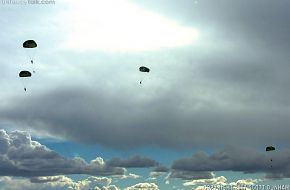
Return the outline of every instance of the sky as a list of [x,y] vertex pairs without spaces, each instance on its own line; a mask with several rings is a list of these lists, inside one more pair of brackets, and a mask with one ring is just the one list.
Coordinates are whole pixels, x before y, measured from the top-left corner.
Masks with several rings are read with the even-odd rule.
[[[1,0],[0,5],[0,61],[1,69],[0,86],[0,190],[181,190],[290,190],[290,104],[289,93],[290,71],[290,21],[290,0],[177,0],[45,0],[41,1],[23,0]],[[37,48],[23,49],[22,43],[27,40],[35,40]],[[32,72],[32,77],[21,78],[17,75],[23,70]],[[142,65],[150,68],[150,73],[143,73],[138,70]],[[266,151],[267,146],[274,146],[276,151]]]

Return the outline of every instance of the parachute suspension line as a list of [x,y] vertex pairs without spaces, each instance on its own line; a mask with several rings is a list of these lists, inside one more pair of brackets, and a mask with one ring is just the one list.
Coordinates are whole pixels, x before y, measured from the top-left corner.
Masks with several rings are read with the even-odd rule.
[[32,76],[30,72],[28,71],[21,71],[19,74],[19,76],[21,80],[22,86],[23,84],[24,91],[28,90],[27,89],[28,81],[31,76]]
[[27,85],[27,80],[23,79],[21,79],[21,81],[24,91],[27,91],[28,83]]
[[141,85],[144,79],[144,74],[142,72],[142,77],[141,78],[140,83]]
[[34,50],[27,48],[26,51],[28,52],[28,56],[32,67],[33,73],[35,73],[35,69],[34,66],[35,68],[34,64],[34,60],[33,60],[35,53],[36,50]]
[[31,62],[33,73],[35,73],[35,67],[34,69],[33,59],[31,59]]
[[25,49],[27,56],[29,59],[31,63],[32,65],[33,63],[33,59],[35,55],[36,51],[35,53],[36,49],[34,48],[25,48]]
[[27,40],[23,43],[23,47],[26,51],[30,61],[32,65],[33,73],[35,73],[34,65],[33,62],[34,62],[33,59],[37,50],[37,43],[33,40]]
[[139,83],[142,84],[142,82],[145,76],[145,74],[150,72],[150,69],[144,66],[140,66],[142,67],[139,67],[139,71],[143,74],[142,75],[141,79]]
[[272,157],[271,153],[272,154],[271,152],[274,151],[275,151],[276,148],[272,146],[268,146],[267,148],[266,146],[266,152],[270,152],[270,156],[271,157],[270,160],[270,167],[272,168],[273,167],[272,164],[273,160]]

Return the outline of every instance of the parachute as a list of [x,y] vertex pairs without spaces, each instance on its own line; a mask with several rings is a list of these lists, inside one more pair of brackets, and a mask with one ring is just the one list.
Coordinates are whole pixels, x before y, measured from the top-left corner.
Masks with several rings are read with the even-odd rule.
[[25,83],[27,83],[26,80],[23,80],[32,76],[31,72],[27,71],[22,71],[19,73],[19,77],[23,79],[22,81],[24,88],[24,89],[26,92],[26,88],[27,84]]
[[37,46],[36,42],[33,40],[28,40],[23,43],[23,48],[36,48]]
[[[267,146],[266,149],[267,152],[274,151],[275,149],[275,147],[271,146]],[[271,158],[270,157],[271,165],[270,167],[272,168],[272,163],[273,159]]]
[[266,151],[274,151],[275,149],[276,148],[272,146],[268,146],[267,148],[266,146]]
[[28,71],[22,71],[19,73],[19,77],[31,77],[32,76],[30,72]]
[[[150,71],[150,69],[144,66],[140,66],[142,67],[139,67],[139,71],[143,73],[149,73]],[[140,80],[140,84],[142,84],[142,80],[144,79]]]
[[144,66],[141,66],[139,69],[140,72],[150,72],[150,69]]
[[[35,52],[34,48],[38,47],[37,46],[37,43],[33,40],[26,40],[23,44],[23,48],[26,49],[28,55],[30,59],[30,61],[33,67],[33,59]],[[33,72],[35,72],[34,70],[33,68]]]

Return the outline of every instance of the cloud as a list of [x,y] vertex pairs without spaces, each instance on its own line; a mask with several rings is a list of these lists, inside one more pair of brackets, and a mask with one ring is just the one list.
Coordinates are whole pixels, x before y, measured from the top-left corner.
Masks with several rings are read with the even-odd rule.
[[[230,3],[226,0],[221,0],[217,2],[213,2],[209,0],[198,1],[198,4],[193,1],[182,0],[178,3],[173,0],[165,1],[161,0],[157,2],[153,0],[142,2],[144,1],[137,0],[137,3],[145,8],[149,9],[167,17],[182,21],[186,24],[191,24],[195,26],[206,28],[212,32],[210,33],[218,34],[214,40],[213,38],[213,45],[218,41],[223,41],[227,43],[232,43],[238,46],[241,38],[247,43],[249,48],[253,45],[260,43],[260,48],[263,44],[265,48],[273,49],[278,48],[284,52],[283,48],[289,48],[289,45],[282,39],[289,39],[287,33],[289,25],[286,18],[290,17],[286,7],[289,6],[289,1],[284,1],[274,2],[270,0],[262,1],[264,0],[258,0],[254,2],[246,0],[247,1],[239,0]],[[247,7],[249,2],[251,2],[251,7]],[[226,9],[231,11],[224,12],[225,8]],[[256,48],[258,52],[260,49]],[[164,5],[166,1],[167,3],[168,4]]]
[[[1,124],[20,129],[28,129],[42,135],[85,143],[99,144],[116,148],[148,146],[169,147],[174,149],[230,144],[250,146],[260,146],[264,143],[289,145],[289,102],[287,85],[290,80],[288,73],[289,67],[289,45],[288,18],[289,12],[283,2],[259,1],[252,3],[250,8],[245,1],[238,0],[231,4],[226,1],[213,2],[205,0],[196,5],[189,1],[174,2],[168,3],[149,1],[147,9],[161,13],[168,12],[168,18],[177,18],[188,26],[198,25],[202,32],[200,44],[179,50],[164,51],[160,53],[150,53],[126,54],[91,52],[73,53],[67,49],[59,51],[59,38],[63,38],[69,33],[63,32],[67,25],[57,27],[51,20],[57,19],[62,20],[59,14],[49,14],[45,10],[39,19],[27,19],[36,14],[31,7],[25,10],[13,8],[21,15],[16,17],[16,12],[1,11],[1,18],[5,18],[6,26],[0,34],[5,39],[9,39],[12,33],[17,40],[5,40],[2,62],[7,64],[2,67],[4,75],[1,79],[1,86],[6,96],[1,96],[0,112]],[[41,70],[33,82],[33,90],[24,94],[16,92],[18,79],[13,73],[17,74],[20,68],[11,63],[23,63],[15,49],[28,34],[33,36],[38,31],[43,31],[41,36],[37,35],[41,48],[38,55],[38,65]],[[149,64],[152,68],[152,73],[146,85],[138,86],[137,72],[139,64]],[[81,6],[90,7],[89,11],[81,15],[89,20],[81,24],[90,25],[88,14],[95,11],[95,4],[82,4]],[[63,10],[61,5],[48,10]],[[94,44],[90,39],[81,42]],[[25,28],[24,34],[15,32]],[[31,27],[24,27],[28,20]],[[136,6],[147,3],[139,1]],[[124,11],[122,6],[117,13]],[[108,11],[105,15],[113,17]],[[224,9],[233,11],[225,13]],[[41,25],[42,18],[46,21]],[[44,9],[38,9],[38,14]],[[115,21],[108,25],[115,25]],[[104,5],[110,7],[109,3]]]
[[286,149],[287,150],[279,150],[271,153],[265,152],[262,153],[250,148],[227,147],[210,155],[200,151],[193,154],[191,158],[185,158],[174,161],[171,168],[180,172],[197,172],[220,171],[235,171],[247,173],[265,173],[267,178],[284,178],[282,177],[289,178],[290,164],[289,159],[290,151]]
[[276,171],[269,173],[266,174],[265,178],[272,179],[279,179],[290,178],[290,167],[288,166],[289,167],[284,170],[287,170],[282,172],[280,171]]
[[111,185],[107,187],[104,187],[104,190],[120,190],[122,189],[115,185]]
[[157,166],[157,168],[156,166],[152,172],[150,172],[149,177],[148,179],[150,180],[154,180],[158,177],[163,175],[170,171],[170,169],[164,166]]
[[146,168],[153,167],[159,164],[158,163],[158,162],[149,158],[138,156],[135,156],[131,157],[126,160],[122,160],[119,158],[113,158],[109,160],[106,162],[108,166],[115,167],[133,168]]
[[87,189],[87,188],[98,187],[100,188],[109,187],[112,182],[112,179],[107,177],[99,177],[91,176],[85,179],[77,181],[73,181],[71,178],[64,176],[47,176],[43,177],[36,177],[30,178],[30,182],[33,183],[58,185],[57,184],[63,183],[74,188]]
[[[145,10],[126,0],[118,1],[111,1],[109,0],[105,2],[97,1],[90,1],[83,3],[75,1],[71,2],[68,10],[63,13],[62,18],[63,25],[67,27],[68,31],[67,32],[68,34],[64,43],[64,48],[71,48],[77,51],[92,51],[96,50],[103,51],[122,52],[157,51],[163,48],[173,48],[190,44],[197,38],[198,32],[191,27],[182,26],[182,25],[170,19],[164,18],[156,13]],[[71,14],[81,15],[76,18],[71,17]]]
[[256,179],[241,179],[237,181],[233,182],[227,182],[227,178],[226,178],[223,176],[218,176],[220,177],[215,177],[211,179],[201,179],[189,181],[183,183],[184,186],[189,187],[193,186],[195,190],[210,190],[208,189],[216,190],[221,188],[225,188],[225,189],[229,188],[232,189],[236,189],[241,190],[239,189],[248,190],[252,189],[253,185],[257,184],[260,181]]
[[136,184],[132,186],[125,188],[125,190],[140,190],[138,189],[143,190],[159,190],[159,187],[154,183],[139,183],[137,184]]
[[[289,147],[289,102],[287,85],[290,80],[288,73],[289,47],[288,17],[289,13],[284,3],[278,2],[257,0],[248,7],[248,3],[240,0],[230,3],[224,0],[216,2],[205,0],[197,4],[185,0],[178,3],[172,1],[168,3],[149,1],[130,4],[126,1],[116,3],[124,6],[115,11],[120,16],[128,8],[130,16],[133,10],[139,10],[145,4],[146,10],[164,14],[170,18],[176,18],[189,27],[197,25],[201,31],[199,44],[179,50],[164,51],[157,53],[129,53],[125,54],[92,52],[75,53],[67,49],[59,50],[59,45],[68,33],[64,31],[70,28],[66,25],[59,25],[52,21],[64,19],[60,14],[52,14],[72,4],[68,3],[53,7],[37,9],[40,17],[30,20],[35,14],[35,10],[31,7],[23,9],[12,8],[17,12],[1,11],[1,16],[7,25],[0,34],[5,41],[1,58],[5,64],[2,68],[4,76],[0,78],[3,94],[0,106],[1,124],[18,129],[28,129],[38,134],[58,138],[119,148],[124,148],[152,145],[179,149],[181,147],[187,148],[229,144],[259,146],[265,142],[272,144],[279,143]],[[24,94],[15,91],[20,86],[17,76],[20,68],[11,63],[22,63],[22,50],[20,46],[27,35],[35,36],[40,45],[37,67],[41,70],[33,80],[32,90]],[[89,22],[80,22],[90,28],[90,13],[107,15],[113,22],[104,24],[108,26],[131,22],[133,17],[120,21],[110,14],[116,9],[108,1],[97,7],[96,4],[74,2],[71,6],[80,5],[81,19]],[[139,88],[138,67],[141,63],[152,66],[152,72],[146,85]],[[76,35],[80,38],[73,38],[73,42],[88,43],[93,46],[100,43],[94,43],[90,40],[83,40],[87,35]],[[84,28],[73,23],[77,30]],[[27,19],[31,27],[25,28]],[[94,34],[94,30],[84,29],[88,32]],[[20,28],[26,31],[18,34]],[[141,11],[141,15],[151,13]],[[9,41],[11,34],[16,35]],[[85,7],[89,7],[89,11],[85,12]],[[224,9],[233,11],[225,13]],[[104,7],[111,11],[106,12]]]
[[[228,144],[260,145],[262,141],[270,143],[276,142],[278,137],[280,142],[286,144],[289,140],[287,135],[288,128],[286,128],[287,120],[283,115],[280,119],[274,117],[272,113],[257,112],[250,109],[230,112],[230,108],[221,108],[217,105],[198,99],[189,100],[183,89],[179,91],[165,90],[153,95],[136,91],[136,96],[131,96],[131,92],[125,92],[114,89],[112,90],[94,90],[79,86],[67,87],[63,86],[46,93],[32,96],[28,100],[27,98],[7,101],[8,106],[3,106],[0,108],[1,120],[15,127],[34,131],[36,135],[48,134],[52,137],[81,142],[104,145],[116,148],[126,148],[153,145],[174,148],[198,146],[200,147],[215,144],[219,145]],[[244,136],[246,136],[252,141],[245,141]],[[272,136],[275,130],[275,138]],[[276,128],[271,127],[275,124]]]
[[149,173],[149,178],[146,180],[155,180],[159,177],[167,173],[163,172],[153,172],[155,171]]
[[30,178],[30,182],[33,183],[42,183],[55,182],[64,181],[68,179],[67,177],[63,176],[44,176],[42,177],[34,177]]
[[154,168],[154,172],[168,172],[169,170],[170,169],[164,166],[158,166]]
[[196,185],[209,184],[224,185],[228,184],[227,183],[227,179],[223,176],[218,176],[220,177],[216,177],[209,179],[198,179],[189,181],[184,183],[183,185],[186,186],[192,186]]
[[[111,52],[104,56],[99,51],[111,49],[106,42],[115,40],[105,40],[97,44],[92,40],[83,40],[95,34],[95,28],[89,31],[91,20],[89,14],[106,7],[110,11],[103,13],[111,23],[102,23],[106,26],[98,31],[107,36],[103,29],[113,28],[122,24],[127,25],[135,22],[135,17],[121,20],[112,14],[116,6],[104,5],[96,8],[93,4],[81,5],[90,8],[87,13],[80,9],[88,22],[73,23],[72,32],[61,32],[71,29],[68,25],[58,26],[51,20],[62,20],[61,16],[50,10],[64,10],[62,6],[48,8],[22,7],[0,7],[1,20],[5,26],[1,30],[1,62],[3,62],[1,80],[0,115],[1,125],[7,129],[28,129],[38,136],[46,136],[85,143],[98,144],[115,148],[126,148],[146,146],[163,147],[174,149],[198,147],[213,147],[227,144],[260,147],[270,144],[290,145],[289,134],[289,63],[289,1],[258,0],[249,4],[249,0],[238,0],[233,2],[204,0],[195,5],[192,1],[182,0],[177,2],[170,0],[170,2],[150,0],[144,2],[136,0],[136,6],[123,4],[130,15],[135,7],[141,15],[149,15],[168,29],[176,35],[198,26],[200,33],[199,44],[181,49],[174,49],[160,53],[144,53],[120,55]],[[247,159],[244,154],[240,157],[226,151],[215,158],[208,155],[197,154],[192,158],[182,159],[185,163],[175,162],[172,176],[187,178],[197,176],[199,172],[206,174],[207,170],[230,170],[246,172],[264,172],[268,178],[280,178],[289,177],[288,150],[272,160],[278,159],[281,164],[275,165],[267,171],[263,164],[268,163],[267,157],[262,154],[251,153]],[[23,65],[21,43],[29,36],[38,39],[41,48],[37,63],[40,69],[35,76],[31,90],[24,94],[18,92],[17,73]],[[4,133],[0,148],[2,172],[8,171],[15,166],[10,161],[19,159],[27,171],[28,163],[23,163],[23,158],[29,159],[30,152],[46,157],[57,158],[62,156],[42,149],[34,150],[26,148],[25,152],[17,149],[12,151],[8,142]],[[93,52],[73,53],[67,49],[59,50],[59,45],[66,36],[72,37],[81,36],[74,39],[72,46],[79,44]],[[150,64],[153,71],[145,85],[139,86],[136,72],[139,64]],[[80,159],[71,159],[59,158],[69,165],[84,165],[89,167],[95,163],[107,163],[98,159],[92,163],[86,163]],[[119,32],[109,34],[114,37],[125,35],[136,39],[141,33],[136,33],[136,27],[126,34],[124,26]],[[140,4],[149,4],[146,10],[152,10],[159,14],[151,14],[136,7]],[[156,40],[152,43],[137,43],[138,49],[143,45],[147,48],[160,43]],[[115,11],[119,16],[126,12],[124,6]],[[179,36],[168,43],[172,47],[180,40]],[[173,28],[171,19],[183,24]],[[113,47],[118,50],[132,48],[132,46]],[[166,36],[157,34],[155,37],[168,41]],[[124,41],[129,38],[119,38],[117,42]],[[31,167],[37,170],[47,169]],[[55,173],[50,170],[43,173]],[[163,12],[168,20],[162,17]],[[142,26],[142,22],[135,25]]]
[[[8,134],[5,130],[0,130],[0,164],[0,175],[5,176],[21,176],[25,177],[36,176],[49,176],[63,174],[83,174],[103,176],[118,175],[123,175],[125,171],[125,168],[115,167],[110,167],[104,162],[102,158],[98,157],[94,160],[89,163],[87,163],[81,158],[68,159],[63,157],[57,153],[49,149],[43,145],[35,141],[31,140],[31,137],[28,133],[19,131],[15,131]],[[59,180],[56,177],[55,180]]]
[[129,174],[121,175],[123,176],[118,176],[118,178],[123,179],[135,179],[143,177],[141,176],[136,174],[130,173]]
[[172,170],[169,174],[168,178],[176,178],[184,180],[201,179],[210,179],[214,177],[213,173],[211,172],[194,171],[175,170]]
[[89,177],[82,180],[80,180],[76,181],[68,177],[64,176],[48,176],[44,177],[36,177],[29,179],[18,178],[8,177],[1,177],[0,180],[0,185],[1,183],[0,189],[11,190],[69,190],[89,190],[93,189],[108,190],[120,190],[120,188],[115,185],[111,184],[112,180],[111,178],[101,177]]

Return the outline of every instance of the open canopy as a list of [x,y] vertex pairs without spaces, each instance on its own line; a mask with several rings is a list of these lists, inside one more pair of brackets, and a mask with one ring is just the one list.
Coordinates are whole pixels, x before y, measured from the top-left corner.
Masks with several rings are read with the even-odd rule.
[[269,147],[266,147],[266,151],[271,151],[275,150],[275,147],[271,146],[267,146]]
[[140,72],[150,72],[150,69],[144,66],[141,66],[139,69]]
[[33,40],[28,40],[23,43],[23,48],[33,48],[37,47],[37,43]]
[[27,71],[22,71],[19,73],[19,77],[31,77],[31,72]]

